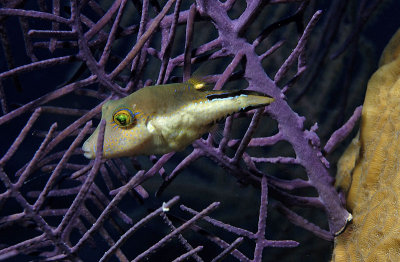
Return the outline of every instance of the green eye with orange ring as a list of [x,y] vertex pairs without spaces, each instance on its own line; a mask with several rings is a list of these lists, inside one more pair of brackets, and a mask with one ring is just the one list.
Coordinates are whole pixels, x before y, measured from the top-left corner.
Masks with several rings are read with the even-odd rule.
[[118,110],[113,114],[113,122],[119,126],[120,127],[127,127],[131,126],[134,122],[134,118],[135,114],[129,109],[127,108],[123,108]]

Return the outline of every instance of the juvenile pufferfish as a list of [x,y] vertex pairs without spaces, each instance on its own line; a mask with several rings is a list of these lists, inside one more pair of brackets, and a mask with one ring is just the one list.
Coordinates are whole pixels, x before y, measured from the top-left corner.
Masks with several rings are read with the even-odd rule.
[[[257,92],[245,90],[226,90],[220,91],[206,90],[205,83],[194,79],[190,80],[184,83],[178,83],[145,87],[122,99],[109,101],[102,106],[102,119],[106,120],[103,154],[104,158],[114,158],[126,156],[161,154],[182,150],[204,134],[210,131],[217,121],[237,112],[265,106],[274,101],[271,97]],[[95,156],[99,126],[85,142],[83,146],[84,156],[92,160]]]

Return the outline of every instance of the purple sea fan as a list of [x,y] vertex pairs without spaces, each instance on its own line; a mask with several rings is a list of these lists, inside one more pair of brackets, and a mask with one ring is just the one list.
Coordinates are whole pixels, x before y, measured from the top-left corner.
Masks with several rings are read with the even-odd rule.
[[[120,260],[182,261],[189,258],[198,261],[220,261],[228,257],[243,261],[266,261],[263,251],[269,247],[296,247],[299,243],[280,233],[267,220],[267,209],[284,214],[272,213],[268,218],[277,223],[285,219],[329,241],[345,226],[349,217],[328,173],[329,163],[325,156],[350,132],[360,113],[359,108],[343,127],[333,134],[323,150],[317,131],[318,124],[310,125],[289,106],[288,100],[302,99],[321,68],[339,28],[350,25],[340,22],[349,1],[339,1],[327,6],[321,35],[314,32],[323,15],[316,1],[270,0],[234,1],[200,0],[193,2],[171,0],[158,2],[154,0],[76,1],[29,1],[0,1],[0,34],[2,46],[0,61],[0,101],[3,113],[0,117],[2,136],[0,167],[0,259],[33,260],[61,260],[106,261],[113,258]],[[188,80],[195,67],[200,67],[208,59],[206,80],[214,85],[214,89],[241,87],[267,94],[276,99],[269,107],[232,115],[224,121],[222,139],[216,139],[214,132],[197,140],[186,151],[156,156],[106,160],[101,157],[105,123],[101,121],[95,161],[89,161],[82,156],[81,144],[97,124],[102,106],[107,100],[125,97],[143,86]],[[358,22],[366,20],[380,1],[369,4],[360,3],[362,18],[357,19],[345,47],[354,43],[363,25]],[[322,211],[326,216],[324,222],[310,222],[303,207]],[[225,174],[232,175],[244,188],[225,180]],[[246,194],[260,193],[257,200],[245,202]],[[179,201],[190,202],[177,208],[173,205]],[[308,46],[318,47],[316,52],[308,51]],[[313,34],[320,35],[319,42],[311,38]],[[268,240],[272,236],[281,236],[280,240]],[[211,218],[209,214],[217,208],[216,215]],[[298,91],[290,96],[295,86]],[[239,195],[233,198],[231,191]],[[214,183],[204,183],[208,179]]]

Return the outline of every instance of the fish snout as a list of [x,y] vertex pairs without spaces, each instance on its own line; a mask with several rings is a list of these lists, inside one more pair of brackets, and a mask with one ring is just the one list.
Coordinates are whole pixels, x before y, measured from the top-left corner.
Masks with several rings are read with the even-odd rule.
[[89,159],[94,159],[95,157],[95,149],[93,143],[89,137],[84,143],[82,147],[82,149],[84,152],[84,156]]

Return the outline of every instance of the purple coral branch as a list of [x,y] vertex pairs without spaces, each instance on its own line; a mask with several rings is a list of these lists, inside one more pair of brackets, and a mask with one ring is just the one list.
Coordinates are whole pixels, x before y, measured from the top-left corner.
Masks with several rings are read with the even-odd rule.
[[322,68],[322,65],[325,60],[328,53],[333,44],[336,40],[338,36],[339,32],[339,25],[345,12],[346,7],[350,2],[345,0],[341,0],[332,2],[332,3],[326,15],[325,23],[324,23],[322,31],[318,40],[316,41],[319,43],[317,47],[318,52],[314,52],[311,59],[314,63],[313,62],[313,66],[309,66],[307,75],[302,78],[305,78],[303,87],[296,95],[294,101],[297,102],[301,99],[316,79]]
[[195,161],[202,156],[203,156],[203,154],[200,150],[196,149],[194,149],[192,153],[191,153],[182,160],[174,169],[171,173],[171,174],[164,178],[164,182],[163,183],[158,190],[156,194],[157,196],[161,195],[161,194],[165,189],[177,176],[182,170],[190,164]]
[[230,134],[232,128],[232,124],[233,120],[231,116],[229,116],[225,121],[225,123],[223,133],[223,137],[218,147],[218,150],[221,152],[223,152],[228,143]]
[[[233,233],[237,235],[246,237],[250,239],[255,239],[255,235],[251,232],[247,230],[230,225],[217,220],[207,216],[206,216],[202,219],[213,225],[217,227],[222,228],[227,231]],[[184,205],[181,205],[180,208],[184,211],[185,211],[194,215],[198,214],[198,212]]]
[[262,261],[262,253],[265,246],[264,244],[267,214],[268,196],[268,189],[267,178],[263,175],[261,182],[261,200],[259,213],[258,224],[258,229],[256,235],[255,233],[256,241],[256,246],[254,252],[254,261],[258,261],[256,262]]
[[[104,67],[100,67],[98,63],[95,58],[94,58],[88,45],[88,39],[91,39],[88,35],[83,33],[83,29],[79,19],[80,15],[79,11],[77,7],[77,2],[72,0],[71,5],[71,16],[74,22],[73,25],[73,29],[77,32],[78,36],[78,45],[80,49],[80,55],[85,61],[87,66],[92,73],[97,76],[97,80],[103,85],[118,94],[122,96],[126,95],[122,92],[122,88],[116,83],[111,81],[111,80],[105,72]],[[105,22],[101,23],[99,22],[100,25],[103,26]]]
[[174,236],[179,234],[184,230],[193,224],[206,215],[214,210],[219,206],[219,202],[214,202],[206,208],[197,214],[179,227],[163,238],[158,242],[144,252],[137,256],[133,261],[141,261],[139,260],[144,259],[147,257],[153,252],[164,245],[174,237]]
[[82,125],[86,123],[97,114],[100,112],[102,105],[109,99],[106,99],[101,103],[91,110],[86,114],[72,123],[56,136],[49,144],[43,154],[47,154],[70,134],[75,130]]
[[0,250],[0,259],[5,259],[13,257],[19,254],[20,253],[29,253],[28,249],[34,250],[43,247],[48,246],[50,241],[47,239],[45,234],[42,234],[42,235],[35,237],[25,241],[19,242],[19,243]]
[[[283,139],[283,137],[282,133],[278,133],[274,135],[269,137],[267,137],[251,138],[251,139],[248,145],[250,147],[258,147],[271,146],[275,144]],[[231,147],[235,147],[241,141],[237,139],[231,139],[233,140],[229,140],[228,146]]]
[[[256,243],[256,247],[254,251],[254,261],[262,261],[262,252],[265,247],[296,247],[299,243],[295,241],[287,240],[280,241],[278,240],[265,240],[265,234],[267,213],[268,197],[268,190],[267,179],[264,175],[261,181],[261,199],[259,215],[258,228],[257,232],[253,233],[249,231],[229,225],[215,219],[206,216],[202,218],[208,222],[217,227],[222,228],[226,231],[231,232],[239,236],[242,236],[229,246],[223,248],[234,250],[242,241],[242,237],[246,237],[255,241]],[[183,205],[181,205],[181,209],[195,215],[200,213],[194,210]],[[221,255],[224,253],[222,251]]]
[[[251,68],[251,70],[246,70],[245,75],[249,82],[249,89],[261,92],[266,92],[277,100],[265,109],[273,118],[278,120],[279,128],[282,133],[284,139],[291,143],[301,164],[305,167],[311,182],[316,188],[322,201],[325,205],[329,220],[330,232],[333,234],[340,231],[347,222],[349,214],[342,206],[339,200],[337,192],[331,186],[332,179],[318,156],[317,149],[312,148],[308,145],[308,141],[303,140],[304,134],[302,120],[295,114],[281,97],[281,92],[271,80],[266,75],[259,62],[258,56],[254,52],[250,44],[238,41],[234,41],[236,33],[233,29],[235,26],[222,26],[232,23],[221,6],[213,1],[207,1],[198,1],[199,6],[204,15],[207,14],[214,22],[220,33],[220,37],[225,45],[226,51],[232,55],[241,50],[246,53],[247,61],[246,68]],[[319,17],[319,11],[315,16]],[[219,156],[219,162],[222,162]]]
[[73,252],[77,252],[81,247],[86,240],[91,237],[91,236],[105,221],[106,220],[117,203],[121,201],[122,199],[127,193],[132,188],[141,181],[144,174],[145,173],[141,171],[131,178],[129,182],[125,185],[123,187],[118,193],[112,200],[110,203],[103,211],[96,221],[89,230],[87,230],[83,236],[82,236],[78,242],[72,249]]
[[77,61],[76,56],[72,55],[67,55],[69,56],[58,57],[40,61],[14,68],[10,70],[3,73],[0,73],[0,79],[3,79],[7,77],[12,76],[16,74],[20,74],[26,72],[28,72],[34,70],[46,68],[66,63]]
[[[221,46],[221,39],[218,38],[211,41],[198,47],[194,50],[194,57],[192,57],[191,62],[193,65],[196,61],[197,63],[198,58],[197,57],[207,52],[216,48],[220,48]],[[181,54],[172,59],[171,60],[171,65],[170,67],[174,66],[183,65],[184,61],[184,54]],[[214,56],[210,56],[210,59],[215,58],[217,58]],[[171,71],[172,69],[168,70]]]
[[111,79],[115,78],[132,60],[138,53],[146,42],[154,32],[154,31],[159,25],[161,21],[164,17],[175,1],[176,0],[169,0],[165,5],[161,12],[156,16],[151,24],[147,30],[142,36],[140,39],[121,62],[109,75]]
[[[24,209],[24,213],[35,221],[39,227],[45,234],[47,239],[51,240],[55,246],[61,250],[66,254],[71,254],[71,250],[61,239],[57,237],[57,235],[44,220],[40,214],[36,213],[34,206],[31,206],[23,197],[20,193],[17,193],[16,199],[19,203]],[[0,174],[0,178],[10,190],[17,192],[15,185],[13,185],[5,173],[1,171]],[[102,142],[100,146],[102,148]]]
[[322,229],[318,226],[308,221],[294,212],[283,205],[279,203],[276,206],[279,211],[281,212],[293,223],[308,230],[321,238],[330,241],[334,240],[333,239],[333,237],[330,232]]
[[116,35],[117,30],[123,14],[127,1],[128,0],[122,0],[116,17],[113,23],[113,25],[107,39],[106,46],[105,46],[99,62],[98,63],[99,65],[104,66],[110,55],[112,44],[114,43]]
[[83,168],[71,174],[71,179],[75,179],[81,176],[86,173],[92,168],[93,164],[93,162],[90,163]]
[[218,255],[212,260],[212,262],[216,262],[221,261],[231,253],[243,242],[244,238],[240,237],[239,237],[226,248]]
[[238,148],[233,158],[231,159],[232,163],[237,164],[239,160],[242,156],[247,146],[250,141],[253,134],[260,120],[262,114],[262,109],[258,109],[255,114],[254,114],[250,124],[241,142],[240,143]]
[[[95,204],[97,206],[99,210],[103,210],[110,202],[110,201],[106,195],[101,190],[95,183],[91,188],[91,199]],[[115,215],[124,222],[124,223],[129,225],[132,224],[132,219],[126,214],[122,211],[117,208],[113,211],[115,211]],[[85,182],[83,178],[79,179],[84,183]],[[137,187],[133,189],[137,192]],[[115,226],[116,229],[120,226]],[[101,165],[100,169],[103,167]]]
[[276,83],[280,82],[286,74],[290,67],[305,49],[305,46],[312,30],[315,26],[321,16],[322,12],[321,10],[320,10],[315,13],[314,14],[310,21],[307,25],[296,47],[290,55],[282,65],[276,74],[275,73],[274,82]]
[[284,26],[290,23],[294,22],[298,23],[302,23],[304,13],[305,9],[308,4],[308,2],[307,1],[303,1],[303,2],[293,15],[278,21],[270,25],[263,30],[253,42],[253,46],[257,46],[268,36],[276,29]]
[[[209,240],[213,242],[225,250],[230,248],[232,244],[229,244],[223,240],[216,236],[209,236]],[[248,262],[252,261],[237,249],[234,249],[231,254],[234,257],[239,261]]]
[[346,138],[353,129],[358,120],[361,116],[362,110],[362,106],[358,106],[354,111],[353,114],[345,124],[334,132],[329,139],[326,144],[324,148],[324,151],[328,154],[329,154],[334,150],[336,146]]
[[282,46],[285,44],[285,41],[281,40],[276,43],[270,48],[259,57],[260,62],[261,61],[265,59],[271,55],[276,51]]
[[29,119],[27,123],[20,133],[11,146],[5,154],[0,160],[0,167],[4,166],[4,165],[15,153],[18,148],[25,138],[35,122],[38,118],[41,112],[41,108],[37,109],[36,109]]
[[[138,33],[136,41],[139,42],[141,38],[145,31],[148,20],[148,16],[149,0],[143,0],[142,7],[141,17],[139,26]],[[143,55],[144,55],[144,50],[136,56],[133,60],[131,68],[131,72],[135,72],[137,68],[139,62],[139,58]],[[151,51],[150,50],[150,47],[149,46],[147,52]]]
[[199,246],[189,251],[184,254],[173,260],[173,262],[179,262],[184,261],[189,258],[192,257],[198,252],[202,250],[203,250],[203,246]]
[[255,235],[256,239],[256,247],[254,253],[254,261],[262,261],[262,253],[264,248],[272,246],[279,247],[294,247],[298,246],[299,242],[289,240],[279,241],[274,240],[274,241],[265,239],[266,222],[267,216],[268,194],[268,189],[267,178],[263,175],[261,182],[261,200],[259,214],[258,229]]
[[15,9],[9,8],[0,8],[0,15],[3,16],[19,16],[35,18],[40,19],[45,19],[51,21],[69,25],[72,22],[69,20],[59,16],[43,12],[36,11],[30,10]]
[[[54,0],[53,3],[53,14],[59,16],[60,14],[60,0]],[[57,40],[55,38],[51,38],[50,40],[49,47],[50,52],[52,53],[55,51],[56,45]],[[52,25],[52,30],[56,31],[59,30],[60,23],[53,22]]]
[[129,239],[129,238],[134,232],[145,224],[153,218],[160,215],[166,208],[170,208],[171,207],[178,202],[179,198],[179,197],[176,196],[167,202],[161,207],[157,209],[139,221],[134,225],[120,237],[118,241],[106,252],[105,252],[103,256],[99,261],[105,261],[109,260],[112,255],[119,247],[123,245],[123,243]]
[[38,61],[38,59],[36,55],[34,54],[34,50],[33,48],[31,39],[28,34],[29,32],[29,27],[28,18],[24,17],[19,17],[20,22],[22,31],[23,31],[24,40],[26,48],[26,54],[30,57],[32,62],[34,62]]
[[[49,197],[66,196],[74,195],[78,193],[80,188],[80,186],[76,186],[78,187],[67,188],[69,189],[55,189],[51,190],[48,194]],[[33,198],[38,198],[39,194],[40,196],[41,191],[31,191],[27,193],[27,196]]]
[[299,160],[295,158],[291,157],[284,157],[278,156],[280,157],[261,158],[255,157],[250,157],[251,161],[256,162],[277,163],[292,164],[300,164]]
[[16,187],[18,188],[22,186],[22,185],[26,180],[28,176],[32,173],[32,171],[39,160],[40,156],[41,157],[45,147],[47,146],[51,139],[55,130],[57,127],[57,123],[53,123],[50,129],[46,135],[45,139],[43,141],[33,157],[26,168],[25,168],[23,172],[19,178],[17,184],[16,182]]
[[[116,243],[115,242],[110,235],[109,235],[104,227],[100,227],[99,229],[99,233],[102,237],[107,243],[108,245],[112,246]],[[81,214],[83,213],[85,214],[85,218],[89,220],[89,223],[93,223],[97,220],[96,219],[91,213],[88,209],[84,208],[85,209],[81,210]],[[115,256],[121,261],[128,261],[128,259],[123,252],[119,249],[118,248],[115,252]]]
[[[120,8],[121,2],[123,0],[116,0],[107,11],[105,14],[101,14],[101,18],[97,21],[97,23],[91,26],[89,30],[85,33],[85,38],[89,40],[90,39],[102,29],[112,18],[116,11]],[[72,12],[71,18],[76,22],[78,18],[79,17],[73,16],[79,13],[80,15],[81,8],[77,8],[78,5],[75,5],[75,9],[73,5],[71,5],[71,14]],[[74,1],[71,2],[74,3]]]
[[185,44],[183,56],[184,56],[183,76],[183,80],[186,81],[190,78],[191,72],[191,61],[192,45],[193,37],[194,21],[196,14],[196,7],[193,3],[190,8],[189,15],[187,21],[185,40]]
[[39,210],[43,204],[49,192],[53,186],[57,179],[61,173],[62,170],[69,159],[70,158],[73,151],[78,145],[80,145],[84,137],[87,133],[89,129],[91,126],[91,122],[88,122],[80,133],[75,139],[63,156],[52,173],[46,184],[44,188],[41,192],[33,207],[35,211]]
[[[169,63],[172,49],[173,41],[174,41],[176,32],[179,15],[180,6],[182,1],[180,0],[176,0],[175,8],[173,13],[174,17],[173,21],[169,30],[168,38],[166,39],[166,43],[163,43],[163,40],[161,41],[164,48],[161,50],[162,58],[161,62],[161,66],[158,79],[156,83],[158,84],[156,85],[165,84],[166,82],[165,73]],[[164,31],[162,32],[166,31],[168,30],[162,30]]]
[[[51,240],[56,248],[67,254],[71,254],[71,249],[67,246],[65,242],[64,242],[55,235],[51,228],[46,222],[43,217],[36,213],[34,209],[22,195],[18,192],[15,197],[16,201],[23,207],[25,215],[30,217],[35,222],[39,229],[43,231],[47,239]],[[17,192],[14,188],[14,186],[4,171],[0,170],[0,180],[5,184],[6,188],[12,191]]]
[[0,117],[0,125],[4,124],[4,123],[9,121],[18,116],[43,104],[63,96],[76,90],[81,87],[89,85],[95,82],[96,76],[91,76],[86,79],[73,83],[52,92],[48,93],[45,95],[28,103],[13,111],[12,111],[5,115]]
[[[23,220],[28,220],[25,213],[21,212],[22,213],[18,213],[8,216],[6,216],[0,219],[0,224],[1,224],[0,228],[4,228],[13,224],[23,223]],[[53,209],[49,210],[40,210],[39,215],[43,217],[56,216],[64,216],[67,211],[67,209]]]
[[[177,236],[179,241],[185,248],[188,252],[192,251],[193,249],[193,248],[188,241],[184,238],[182,234],[178,234],[178,236]],[[169,219],[167,215],[163,212],[159,213],[159,214],[171,230],[171,231],[175,231],[177,229]],[[192,257],[196,260],[196,261],[201,262],[203,261],[199,255],[195,253],[194,252]]]
[[[290,190],[301,188],[311,187],[312,186],[308,181],[301,179],[298,178],[289,180],[280,179],[273,176],[267,176],[269,184],[281,189],[287,190],[291,191]],[[320,206],[320,203],[317,205]]]
[[[111,170],[113,175],[117,177],[119,181],[123,182],[121,183],[126,183],[129,175],[129,172],[123,163],[119,163],[117,168],[113,161],[110,160],[105,163]],[[134,188],[137,194],[142,200],[148,198],[149,196],[148,192],[140,185],[139,185]],[[111,192],[111,183],[107,183],[107,185]],[[131,194],[132,196],[135,194]]]
[[[105,127],[105,123],[103,120],[100,124],[99,135],[97,140],[96,151],[96,157],[94,161],[93,166],[88,175],[85,182],[80,189],[78,194],[75,198],[67,213],[55,231],[60,234],[67,225],[71,220],[73,216],[76,216],[78,209],[83,202],[87,193],[88,193],[89,189],[92,185],[101,164],[101,160],[103,152],[104,131]],[[89,126],[91,125],[86,125]]]
[[244,55],[243,53],[239,51],[235,56],[231,63],[230,63],[222,74],[219,78],[217,82],[215,83],[214,90],[221,90],[222,88],[228,80],[229,78],[232,74],[234,70],[242,60],[242,59]]

